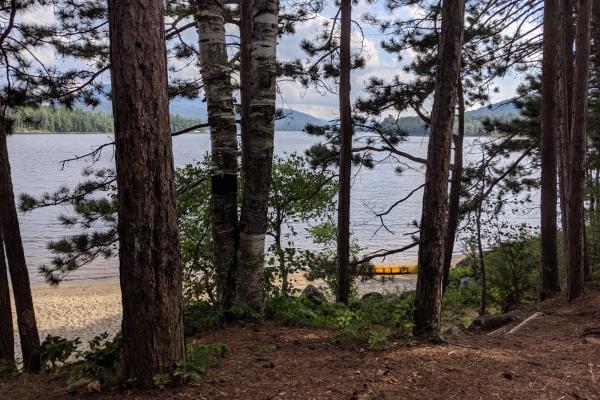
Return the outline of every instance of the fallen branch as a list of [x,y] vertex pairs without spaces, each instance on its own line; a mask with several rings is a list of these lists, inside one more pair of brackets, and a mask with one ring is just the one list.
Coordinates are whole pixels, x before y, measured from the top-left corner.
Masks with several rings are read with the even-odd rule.
[[351,262],[350,265],[358,265],[366,263],[376,258],[386,257],[386,256],[399,253],[407,250],[418,245],[421,243],[417,241],[410,244],[400,248],[387,251],[383,251],[374,253],[364,257],[363,259]]
[[583,330],[582,337],[591,336],[599,336],[600,338],[600,327],[588,327]]
[[[472,321],[473,322],[469,325],[469,329],[480,329],[486,331],[497,329],[518,319],[517,313],[514,311],[502,314],[494,316],[482,316]],[[490,334],[493,334],[497,331],[495,331]]]
[[507,334],[513,334],[517,332],[522,329],[525,325],[541,316],[545,315],[544,314],[540,312],[536,312],[519,324],[510,330]]

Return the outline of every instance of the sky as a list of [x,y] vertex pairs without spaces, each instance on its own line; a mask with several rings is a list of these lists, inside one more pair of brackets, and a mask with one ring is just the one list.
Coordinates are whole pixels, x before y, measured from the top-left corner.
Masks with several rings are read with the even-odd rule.
[[[363,48],[366,59],[365,68],[352,71],[352,100],[365,96],[364,87],[370,76],[376,76],[385,80],[390,80],[397,75],[404,80],[410,80],[410,76],[401,68],[410,58],[410,54],[405,55],[405,61],[399,62],[394,55],[383,50],[380,43],[386,36],[370,25],[361,24],[364,34]],[[312,88],[304,88],[299,83],[282,79],[278,84],[278,106],[296,110],[329,120],[337,118],[338,112],[338,100],[335,94]],[[288,60],[305,57],[299,46],[302,39],[313,37],[321,28],[323,21],[334,16],[334,9],[330,6],[317,18],[297,27],[295,34],[282,37],[278,44],[278,57],[283,60]],[[384,8],[382,0],[370,4],[362,0],[353,9],[353,19],[360,21],[365,13],[369,13],[396,18],[409,15],[413,10],[406,8],[397,11],[392,15]],[[506,77],[495,82],[499,89],[498,93],[490,93],[491,102],[496,102],[513,97],[522,77],[510,72]],[[53,13],[50,8],[44,7],[20,16],[24,21],[41,23],[54,21]],[[60,59],[50,48],[40,50],[36,55],[50,64],[57,63],[67,69],[79,63],[72,59]],[[178,75],[184,77],[198,77],[198,67],[192,66],[179,71]],[[189,44],[194,45],[197,40],[195,30],[188,30],[183,37]],[[356,31],[353,35],[353,45],[358,46],[361,40]],[[106,84],[110,83],[109,75],[105,75],[100,78]],[[478,104],[471,108],[478,108]]]
[[[367,60],[365,68],[352,71],[352,90],[351,95],[354,100],[365,95],[364,88],[370,77],[375,76],[390,81],[396,74],[403,79],[410,80],[410,75],[402,70],[402,66],[410,60],[410,54],[405,55],[405,60],[399,62],[395,56],[382,49],[380,42],[387,37],[374,27],[363,24],[364,39],[367,56]],[[338,114],[338,101],[335,95],[301,87],[297,82],[281,82],[280,87],[282,93],[279,100],[287,107],[326,119],[334,119]],[[282,38],[278,45],[278,56],[282,59],[293,59],[302,54],[298,47],[301,39],[313,37],[319,30],[323,19],[333,16],[332,9],[324,11],[321,19],[310,22],[298,28],[295,35]],[[398,11],[391,15],[388,10],[384,8],[382,0],[372,4],[362,1],[353,8],[353,19],[360,21],[365,13],[380,15],[386,15],[392,18],[407,16],[415,11],[406,8]],[[490,92],[490,100],[494,103],[514,97],[516,89],[521,82],[521,76],[510,72],[505,78],[496,80],[495,84],[499,88],[499,92]],[[356,46],[360,38],[354,33],[353,42]],[[477,108],[481,105],[476,104],[470,108]]]

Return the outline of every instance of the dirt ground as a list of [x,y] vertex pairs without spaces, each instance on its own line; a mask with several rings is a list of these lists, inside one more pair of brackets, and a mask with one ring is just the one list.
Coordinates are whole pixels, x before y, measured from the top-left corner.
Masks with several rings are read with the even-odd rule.
[[203,376],[201,381],[174,389],[166,389],[149,392],[87,394],[71,393],[60,379],[45,377],[26,377],[0,383],[0,399],[30,400],[84,398],[97,400],[114,399],[202,399],[219,400],[242,399],[272,400],[281,399],[343,399],[347,400],[376,399],[600,399],[600,337],[581,336],[585,328],[600,327],[600,291],[589,291],[584,297],[568,305],[556,300],[523,308],[520,312],[523,319],[539,310],[545,314],[514,334],[464,331],[448,338],[448,344],[435,345],[404,341],[390,343],[384,351],[374,352],[359,348],[340,348],[329,344],[331,331],[285,327],[269,322],[260,326],[235,326],[205,333],[196,339],[201,342],[223,342],[230,346],[231,354]]

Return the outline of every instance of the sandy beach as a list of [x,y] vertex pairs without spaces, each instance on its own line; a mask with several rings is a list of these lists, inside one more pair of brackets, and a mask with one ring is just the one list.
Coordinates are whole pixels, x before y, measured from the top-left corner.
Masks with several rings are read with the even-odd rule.
[[[113,278],[92,280],[63,282],[56,288],[43,283],[33,284],[32,289],[33,298],[41,341],[48,335],[57,335],[70,339],[79,337],[84,347],[89,340],[104,332],[108,332],[111,336],[119,331],[121,322],[121,294],[118,280]],[[390,276],[379,276],[366,281],[358,281],[359,296],[370,292],[390,293],[414,290],[416,286],[416,274]],[[308,284],[322,286],[323,282],[311,282],[306,280],[301,272],[292,276],[290,280],[293,285],[301,290]],[[415,260],[407,260],[400,265],[415,265]],[[16,341],[17,350],[20,354],[20,346],[17,336]],[[13,320],[16,326],[16,318],[13,305]],[[455,257],[453,264],[457,262],[462,257]],[[15,332],[18,337],[17,329],[15,325]]]
[[[112,336],[120,329],[121,319],[121,294],[118,280],[114,279],[97,280],[70,282],[63,282],[57,287],[52,287],[46,284],[36,284],[32,286],[32,294],[41,341],[49,334],[56,335],[71,339],[79,337],[84,344],[99,334],[106,331]],[[20,347],[16,325],[16,317],[13,303],[13,319],[15,326],[17,352],[20,353]]]

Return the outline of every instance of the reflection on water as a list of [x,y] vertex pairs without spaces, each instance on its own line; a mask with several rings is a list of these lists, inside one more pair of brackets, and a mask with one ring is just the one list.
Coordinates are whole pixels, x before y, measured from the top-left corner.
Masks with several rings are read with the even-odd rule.
[[[377,164],[373,170],[362,169],[353,171],[351,220],[354,238],[366,252],[400,247],[411,242],[410,233],[416,231],[413,222],[419,219],[421,211],[422,189],[385,216],[386,229],[382,228],[380,220],[375,216],[375,212],[381,212],[423,183],[423,167],[410,161],[403,166],[404,172],[400,176],[394,171],[398,164],[386,160]],[[109,134],[19,134],[8,138],[14,186],[17,194],[23,192],[33,195],[55,190],[64,185],[72,186],[85,179],[81,174],[82,170],[89,165],[89,160],[72,161],[62,169],[60,161],[87,153],[97,146],[114,139]],[[20,216],[22,234],[32,281],[42,281],[43,277],[37,273],[38,267],[50,261],[53,255],[46,248],[48,241],[58,239],[77,230],[66,230],[57,220],[60,214],[70,213],[67,207],[43,208]],[[176,166],[182,166],[202,157],[210,148],[209,134],[190,134],[175,137],[173,141]],[[303,151],[319,140],[300,132],[278,132],[276,136],[275,152],[279,154]],[[81,271],[73,273],[70,278],[94,279],[118,275],[116,259],[98,260]],[[400,145],[402,150],[419,157],[426,157],[427,138],[412,137]],[[108,146],[95,166],[109,167],[114,165],[112,149]],[[387,261],[416,258],[417,247],[404,253],[388,257]],[[298,247],[311,247],[300,226],[300,232],[295,241]],[[519,217],[537,225],[537,210]],[[480,155],[467,152],[465,159],[479,160]],[[476,139],[467,138],[465,145],[468,149]]]

